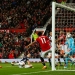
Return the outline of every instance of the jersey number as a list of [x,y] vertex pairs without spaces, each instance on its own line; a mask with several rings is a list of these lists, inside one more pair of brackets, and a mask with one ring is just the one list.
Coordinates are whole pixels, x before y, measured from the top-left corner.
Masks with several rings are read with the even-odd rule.
[[43,44],[47,42],[46,41],[45,38],[41,38],[41,40]]

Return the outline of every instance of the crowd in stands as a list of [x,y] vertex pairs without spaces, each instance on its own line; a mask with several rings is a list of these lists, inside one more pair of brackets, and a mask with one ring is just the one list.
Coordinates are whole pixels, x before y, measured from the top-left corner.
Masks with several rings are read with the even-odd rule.
[[[7,59],[17,58],[22,52],[26,51],[27,48],[26,47],[30,42],[31,41],[29,37],[28,39],[28,37],[32,32],[33,29],[37,27],[43,27],[47,20],[51,17],[52,13],[52,9],[51,4],[52,0],[0,0],[0,30],[3,29],[26,29],[26,32],[21,33],[17,33],[13,32],[15,33],[10,32],[8,33],[4,31],[5,32],[0,32],[0,60],[1,58],[5,59],[9,58]],[[30,51],[32,59],[33,58],[37,58],[39,57],[38,50],[39,49],[38,44],[34,44],[36,45],[33,45],[27,49]],[[49,24],[47,28],[51,27],[51,24]]]
[[[69,27],[67,28],[71,27],[69,28],[75,27],[75,23],[73,22],[75,22],[74,18],[75,20],[74,16],[75,18],[75,13],[72,11],[68,11],[64,9],[60,9],[56,17],[56,26],[58,27],[62,27],[60,28],[65,27]],[[63,13],[64,12],[66,13]]]
[[[8,33],[4,31],[5,32],[0,32],[0,58],[16,58],[24,51],[26,44],[27,46],[30,42],[30,39],[27,38],[32,32],[33,29],[37,27],[43,27],[46,22],[51,16],[51,7],[50,2],[52,1],[48,0],[43,0],[45,1],[39,0],[0,0],[0,29],[26,29],[26,32],[24,33],[11,33],[9,30],[9,33]],[[33,50],[31,53],[33,54]]]
[[30,42],[30,38],[26,37],[26,33],[12,33],[0,32],[0,58],[16,58],[25,50],[25,46],[27,46]]
[[[57,10],[56,9],[57,12],[55,16],[55,26],[57,29],[57,30],[62,28],[63,30],[72,31],[70,32],[74,31],[75,23],[75,15],[74,11],[70,11],[66,9],[58,7],[56,8]],[[67,1],[66,5],[65,3],[65,5],[68,7],[69,6],[73,8],[75,8],[75,4],[73,2],[75,1],[73,0],[71,4],[70,2],[69,4],[70,0],[68,0]],[[52,22],[48,23],[46,30],[49,32],[50,32],[52,27],[52,23],[50,23]],[[62,0],[56,0],[60,2],[59,3],[61,2],[62,4],[62,1],[63,1],[66,1],[67,0],[65,0],[60,1]],[[72,28],[73,28],[73,29],[72,30]],[[59,32],[59,31],[58,30],[58,32]]]
[[27,27],[32,26],[32,30],[33,29],[38,26],[39,28],[39,26],[43,26],[44,24],[51,15],[51,13],[50,8],[51,10],[50,4],[50,0],[44,0],[46,1],[38,0],[4,0],[0,1],[0,17],[1,15],[0,20],[0,26],[1,30],[3,27],[4,29],[11,28],[22,28],[23,29]]

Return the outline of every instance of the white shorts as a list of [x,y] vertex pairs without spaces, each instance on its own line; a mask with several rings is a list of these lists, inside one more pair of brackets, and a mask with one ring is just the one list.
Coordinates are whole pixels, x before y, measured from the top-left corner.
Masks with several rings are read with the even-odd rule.
[[[56,58],[55,59],[55,64],[57,64],[58,60],[58,58],[57,60],[58,57],[59,56],[59,55],[55,53],[55,57],[57,58]],[[52,52],[51,54],[49,51],[48,56],[48,57],[52,57]],[[51,64],[52,62],[52,58],[51,59]]]
[[25,65],[25,68],[30,68],[32,66],[28,65]]
[[50,49],[48,50],[43,52],[43,51],[40,52],[40,56],[43,57],[45,57],[46,54],[52,50]]
[[25,65],[25,62],[24,61],[20,61],[19,64],[19,65],[23,66],[21,65]]
[[62,45],[62,51],[63,49],[65,54],[67,51],[67,45]]
[[[48,58],[50,56],[51,58],[52,55],[53,54],[49,52],[48,54]],[[58,57],[58,54],[55,53],[55,57]]]

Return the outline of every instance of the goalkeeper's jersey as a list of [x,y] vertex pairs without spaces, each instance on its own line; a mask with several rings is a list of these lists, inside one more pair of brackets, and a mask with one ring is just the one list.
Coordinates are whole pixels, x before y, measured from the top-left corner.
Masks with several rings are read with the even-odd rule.
[[68,45],[68,48],[72,48],[70,49],[75,48],[74,40],[75,39],[71,37],[67,39],[65,43],[66,44]]

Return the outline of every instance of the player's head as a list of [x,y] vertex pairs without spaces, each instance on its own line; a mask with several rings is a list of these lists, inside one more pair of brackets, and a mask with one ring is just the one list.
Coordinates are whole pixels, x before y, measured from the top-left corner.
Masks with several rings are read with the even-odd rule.
[[72,35],[68,32],[66,36],[66,38],[70,38],[71,36]]
[[60,34],[63,34],[63,31],[61,29]]
[[26,55],[29,59],[31,57],[31,53],[30,55],[29,51],[25,51],[24,54],[25,57]]
[[38,32],[38,36],[41,36],[42,34],[42,32]]

